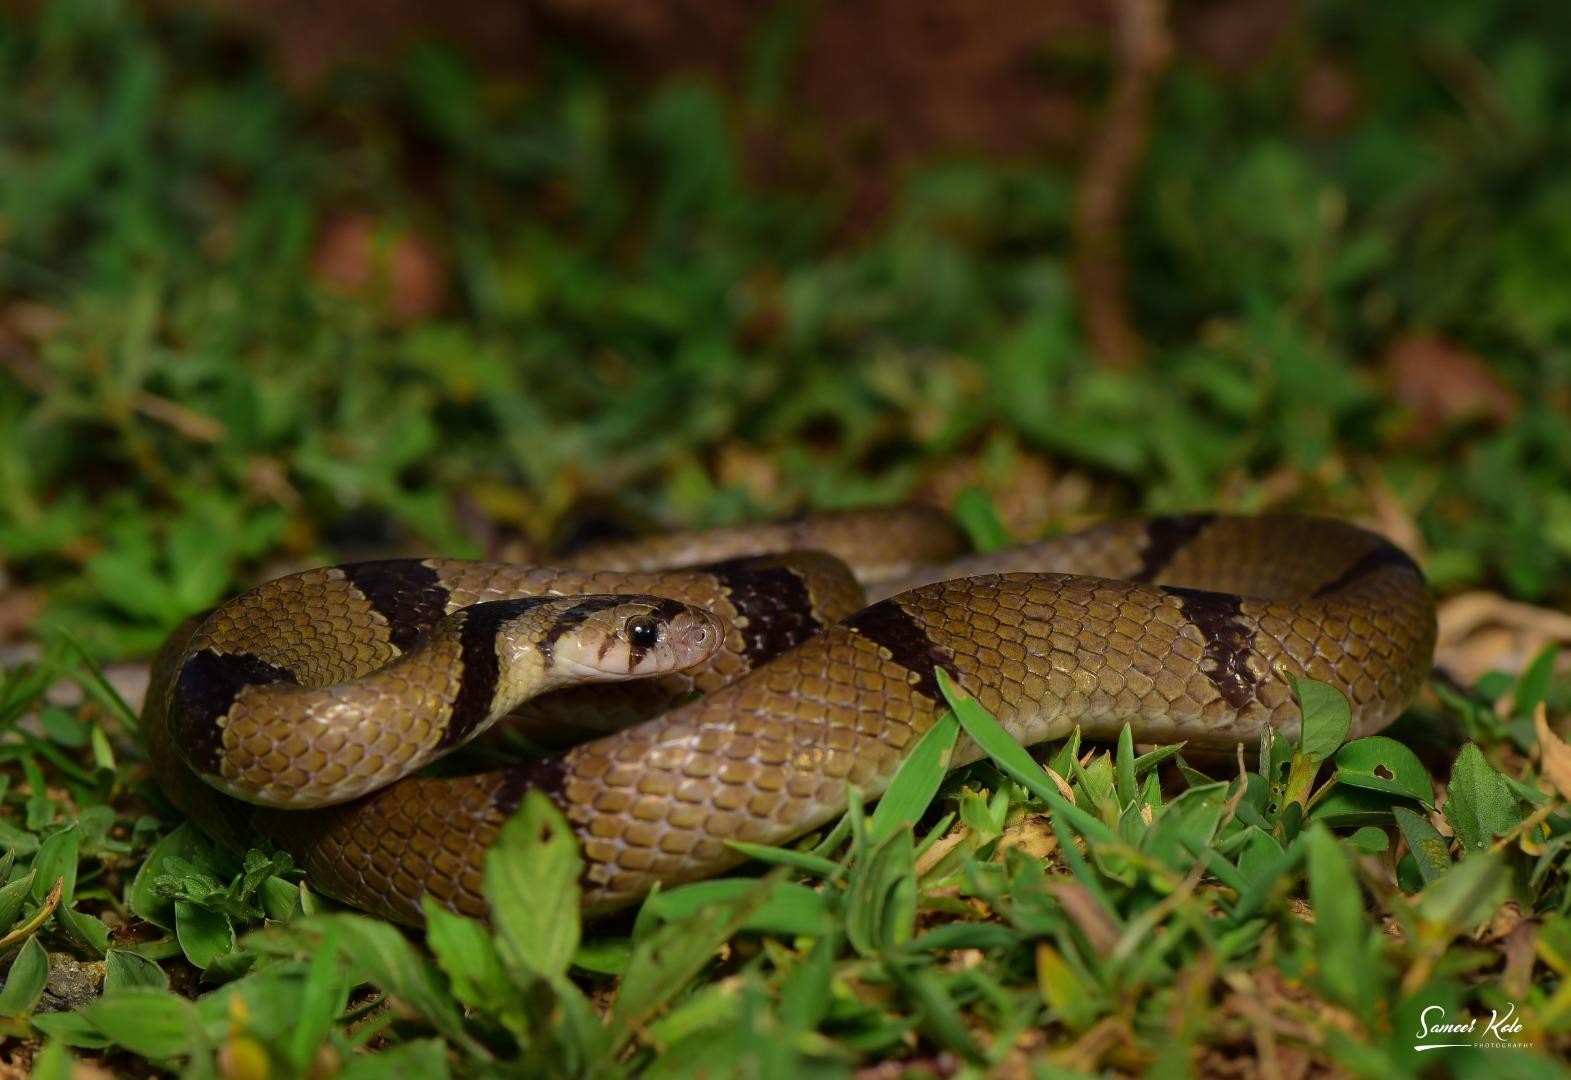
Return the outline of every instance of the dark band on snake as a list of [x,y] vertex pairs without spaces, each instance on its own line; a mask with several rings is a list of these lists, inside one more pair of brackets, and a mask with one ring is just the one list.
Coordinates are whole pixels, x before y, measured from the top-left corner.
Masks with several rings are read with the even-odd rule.
[[494,807],[504,818],[516,811],[530,790],[540,791],[560,807],[565,803],[561,795],[569,775],[560,754],[508,767],[503,772],[503,779],[494,796]]
[[1147,530],[1147,541],[1141,553],[1141,566],[1129,579],[1138,582],[1153,582],[1166,569],[1178,552],[1209,524],[1215,520],[1215,514],[1200,514],[1175,515],[1156,518],[1149,522]]
[[490,713],[500,677],[500,661],[497,649],[497,634],[503,623],[547,601],[546,597],[484,603],[466,609],[459,637],[461,662],[459,690],[452,704],[450,720],[440,742],[443,747],[461,745]]
[[298,680],[292,672],[245,653],[221,653],[205,649],[193,654],[182,667],[174,691],[181,713],[185,718],[187,755],[193,766],[210,774],[217,775],[222,751],[222,721],[245,687],[275,683],[297,684]]
[[758,559],[736,559],[710,565],[704,568],[715,575],[746,625],[742,628],[745,656],[755,665],[782,653],[821,630],[824,626],[815,618],[813,601],[800,574],[789,568],[776,565],[761,565]]
[[1359,558],[1343,573],[1311,594],[1317,598],[1335,593],[1382,569],[1390,567],[1401,567],[1421,576],[1422,572],[1406,553],[1391,545],[1381,544]]
[[539,647],[544,654],[549,655],[556,642],[562,637],[584,623],[593,614],[616,606],[617,601],[610,597],[594,597],[578,604],[561,615],[541,643]]
[[936,704],[944,701],[936,678],[936,668],[952,663],[952,659],[930,637],[914,617],[899,604],[894,597],[874,604],[842,623],[887,650],[891,659],[911,673],[913,686]]
[[423,559],[391,559],[344,564],[338,567],[388,624],[390,640],[402,651],[408,651],[423,633],[443,617],[451,594],[441,583],[439,575]]
[[1258,680],[1247,665],[1250,650],[1251,628],[1237,620],[1242,611],[1242,598],[1231,594],[1164,586],[1160,590],[1177,598],[1181,609],[1205,640],[1202,671],[1229,705],[1242,709],[1254,698]]

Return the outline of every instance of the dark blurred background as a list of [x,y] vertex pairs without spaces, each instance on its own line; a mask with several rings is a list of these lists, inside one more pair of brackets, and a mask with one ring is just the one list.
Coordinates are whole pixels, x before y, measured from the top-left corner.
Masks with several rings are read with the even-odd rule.
[[60,0],[5,6],[0,33],[0,636],[66,625],[111,654],[145,653],[174,621],[269,573],[339,557],[414,551],[534,558],[565,537],[920,498],[954,507],[984,545],[1141,509],[1299,507],[1343,514],[1379,527],[1419,554],[1442,592],[1489,590],[1553,608],[1571,601],[1571,108],[1571,11],[1559,4],[1252,0],[805,3],[285,0],[192,4]]

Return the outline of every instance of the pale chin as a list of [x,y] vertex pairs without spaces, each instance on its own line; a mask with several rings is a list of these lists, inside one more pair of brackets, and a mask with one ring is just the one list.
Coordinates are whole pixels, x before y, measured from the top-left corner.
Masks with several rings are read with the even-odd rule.
[[573,657],[557,655],[555,662],[557,677],[564,682],[584,682],[613,681],[640,676],[664,673],[668,668],[664,665],[650,663],[648,658],[632,669],[626,668],[627,651],[623,649],[594,664],[585,663]]

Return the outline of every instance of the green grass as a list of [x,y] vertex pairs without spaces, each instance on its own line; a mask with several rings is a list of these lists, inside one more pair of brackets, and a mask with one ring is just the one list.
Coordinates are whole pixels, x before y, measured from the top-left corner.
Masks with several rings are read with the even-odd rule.
[[[936,1074],[1206,1073],[1238,1061],[1288,1071],[1301,1053],[1356,1074],[1563,1074],[1548,1058],[1571,1048],[1566,791],[1543,779],[1534,703],[1563,718],[1569,702],[1550,655],[1463,693],[1442,685],[1386,738],[1344,741],[1337,700],[1305,683],[1309,741],[1220,761],[1165,749],[1046,747],[1056,784],[962,702],[890,799],[785,853],[754,852],[757,873],[658,894],[624,921],[576,926],[576,853],[554,828],[512,828],[488,870],[494,927],[440,917],[424,940],[332,907],[277,862],[215,851],[150,788],[129,713],[91,664],[146,656],[173,624],[279,568],[381,549],[479,555],[493,526],[544,541],[588,499],[663,523],[704,524],[907,497],[962,467],[967,524],[989,544],[1020,485],[1068,476],[1058,512],[1290,505],[1356,515],[1378,499],[1414,524],[1441,593],[1486,586],[1547,607],[1571,607],[1571,115],[1571,65],[1555,47],[1552,5],[1323,3],[1254,73],[1229,80],[1182,60],[1162,86],[1149,159],[1128,213],[1132,304],[1153,359],[1136,373],[1101,369],[1086,352],[1067,268],[1073,172],[1039,163],[931,162],[905,179],[889,218],[857,245],[835,245],[836,191],[760,191],[747,182],[735,130],[787,99],[762,63],[742,100],[690,79],[643,92],[576,56],[554,53],[529,86],[488,82],[451,54],[419,47],[389,73],[346,75],[310,97],[288,96],[251,51],[190,14],[149,19],[112,0],[58,0],[31,23],[0,17],[0,555],[11,589],[37,603],[34,658],[7,660],[0,693],[0,1030],[43,1076],[69,1075],[68,1057],[203,1076],[454,1074],[844,1074],[885,1061]],[[311,272],[320,223],[345,208],[369,214],[387,246],[411,231],[431,238],[449,281],[437,315],[401,323],[376,296],[344,296]],[[1377,358],[1396,335],[1432,332],[1480,357],[1519,405],[1514,420],[1418,427],[1386,386]],[[1483,1017],[1512,1003],[1534,1050],[1412,1051],[1423,1008]],[[1310,133],[1294,112],[1300,76],[1328,57],[1356,79],[1362,103],[1336,133]],[[962,729],[995,758],[943,779],[941,739]],[[1447,838],[1434,830],[1431,775],[1445,778]]]

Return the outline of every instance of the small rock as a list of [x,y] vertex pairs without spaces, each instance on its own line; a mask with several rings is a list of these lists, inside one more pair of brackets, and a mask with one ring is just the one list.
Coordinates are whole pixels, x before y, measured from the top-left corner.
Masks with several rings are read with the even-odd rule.
[[36,1012],[53,1012],[72,1011],[90,1003],[100,995],[104,980],[104,965],[102,961],[81,962],[66,954],[56,953],[50,955],[50,974]]

